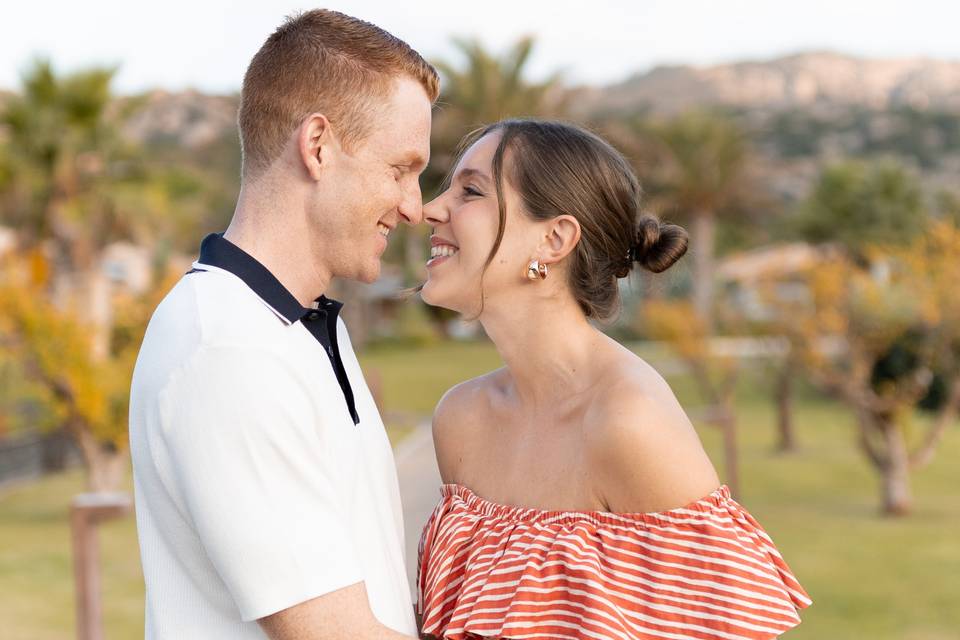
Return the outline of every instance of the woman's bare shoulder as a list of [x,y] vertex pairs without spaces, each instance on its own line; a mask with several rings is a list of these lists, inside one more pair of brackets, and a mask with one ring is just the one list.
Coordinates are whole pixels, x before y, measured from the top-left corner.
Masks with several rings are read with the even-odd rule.
[[488,422],[490,399],[502,383],[503,370],[499,369],[458,384],[447,391],[435,407],[432,423],[433,439],[441,477],[444,482],[456,482],[459,469],[465,456],[486,422]]
[[719,487],[719,480],[694,428],[668,384],[650,365],[633,355],[620,361],[610,372],[591,403],[585,422],[586,453],[594,490],[604,505],[611,511],[627,513],[658,511],[684,505],[707,495]]

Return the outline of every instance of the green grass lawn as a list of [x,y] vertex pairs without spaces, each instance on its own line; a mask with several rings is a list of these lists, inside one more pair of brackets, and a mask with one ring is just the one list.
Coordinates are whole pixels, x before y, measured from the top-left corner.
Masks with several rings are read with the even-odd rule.
[[[767,529],[814,600],[814,606],[802,614],[805,623],[787,636],[793,640],[940,640],[960,638],[960,428],[951,427],[932,464],[914,475],[915,513],[907,518],[892,520],[877,516],[878,495],[876,479],[855,448],[851,417],[843,408],[804,389],[796,413],[801,452],[786,457],[771,454],[774,437],[773,411],[762,371],[743,377],[738,394],[743,475],[743,502]],[[42,640],[72,637],[73,599],[67,516],[68,499],[82,488],[82,473],[73,471],[4,491],[0,496],[0,634],[4,640]],[[487,344],[444,344],[416,349],[393,346],[370,350],[361,358],[366,369],[380,372],[387,409],[413,414],[428,414],[443,391],[453,383],[499,365],[496,353]],[[143,592],[133,518],[105,524],[101,530],[106,628],[109,639],[141,637]],[[706,426],[700,430],[705,443],[722,473],[718,432]],[[700,404],[688,378],[670,379],[688,407]],[[392,429],[394,439],[402,434],[402,429]]]

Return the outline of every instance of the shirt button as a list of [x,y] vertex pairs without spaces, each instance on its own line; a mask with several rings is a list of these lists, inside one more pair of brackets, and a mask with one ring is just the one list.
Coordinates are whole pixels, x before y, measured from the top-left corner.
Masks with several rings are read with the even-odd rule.
[[319,314],[316,312],[310,312],[307,316],[309,320],[316,320],[319,318]]

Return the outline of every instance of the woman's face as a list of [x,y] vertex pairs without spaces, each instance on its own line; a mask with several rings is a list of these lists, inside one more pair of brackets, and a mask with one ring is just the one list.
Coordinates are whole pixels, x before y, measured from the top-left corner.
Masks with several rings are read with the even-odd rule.
[[[505,177],[502,184],[506,206],[506,223],[500,248],[484,274],[485,264],[496,239],[499,222],[498,203],[492,169],[492,161],[501,136],[495,131],[475,142],[463,156],[455,170],[449,188],[424,207],[424,218],[433,228],[431,239],[431,258],[427,264],[427,280],[421,292],[423,300],[429,304],[454,310],[466,315],[475,315],[481,311],[481,275],[483,279],[484,309],[491,301],[508,296],[511,291],[529,282],[525,278],[526,265],[535,257],[539,233],[536,223],[521,213],[519,196]],[[503,165],[509,165],[510,154],[508,150]]]

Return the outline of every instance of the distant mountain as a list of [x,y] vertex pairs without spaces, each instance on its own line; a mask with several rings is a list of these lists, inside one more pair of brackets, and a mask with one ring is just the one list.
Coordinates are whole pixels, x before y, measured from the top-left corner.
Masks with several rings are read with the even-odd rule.
[[121,108],[128,106],[134,114],[124,120],[123,133],[135,141],[151,144],[171,143],[193,149],[200,147],[228,135],[235,135],[237,123],[238,96],[207,95],[193,90],[175,93],[157,90],[140,96],[123,98]]
[[[670,113],[696,106],[726,106],[747,112],[752,125],[772,123],[775,129],[783,129],[777,118],[810,118],[812,125],[788,121],[791,147],[787,154],[812,155],[811,134],[850,119],[850,111],[862,110],[871,114],[862,118],[869,134],[839,130],[838,148],[856,152],[858,142],[846,138],[867,139],[900,124],[881,114],[903,106],[918,114],[946,111],[960,113],[960,62],[920,58],[882,60],[861,58],[826,52],[810,52],[764,61],[750,61],[705,67],[687,66],[662,66],[607,87],[582,87],[573,90],[573,118],[641,111]],[[226,139],[236,140],[237,95],[208,95],[195,91],[175,92],[156,90],[145,94],[120,98],[115,105],[118,113],[132,114],[122,118],[124,134],[140,143],[176,146],[192,150]],[[909,121],[901,137],[910,138],[909,131],[916,129]],[[940,129],[949,129],[953,124],[941,122]],[[10,94],[0,91],[0,103]]]
[[674,112],[696,105],[719,105],[743,108],[781,109],[858,106],[879,110],[902,106],[924,109],[960,110],[960,62],[923,58],[893,59],[868,59],[827,52],[810,52],[764,61],[751,61],[703,67],[689,66],[660,66],[610,87],[584,90],[581,110],[614,112],[644,108],[656,111]]

